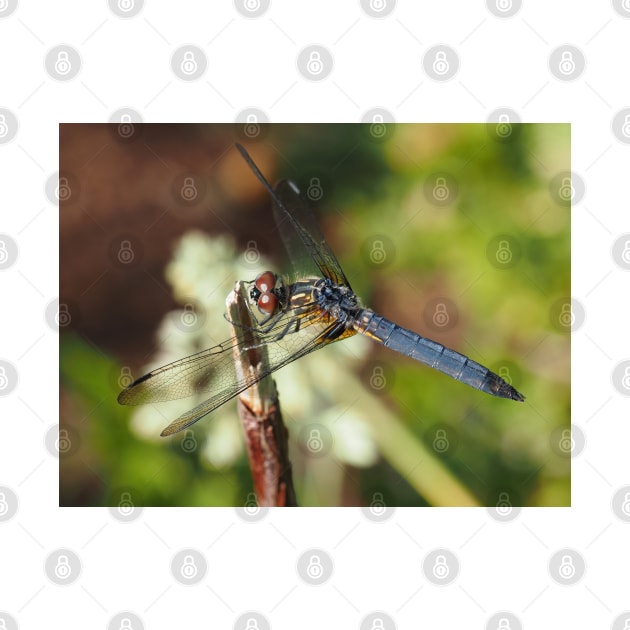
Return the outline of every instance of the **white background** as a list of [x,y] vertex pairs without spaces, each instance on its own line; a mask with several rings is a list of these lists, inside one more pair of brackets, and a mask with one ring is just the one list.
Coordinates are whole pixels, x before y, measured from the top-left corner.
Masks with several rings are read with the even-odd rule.
[[[21,502],[16,517],[0,524],[0,609],[15,617],[21,628],[105,628],[118,611],[133,610],[148,628],[229,628],[245,610],[260,610],[275,628],[357,627],[370,611],[383,610],[395,619],[398,628],[483,628],[495,611],[510,610],[528,628],[608,628],[630,604],[627,570],[630,565],[629,526],[611,511],[612,495],[630,482],[628,402],[611,384],[612,368],[628,357],[628,275],[611,258],[612,243],[629,230],[628,182],[630,147],[616,140],[610,127],[615,112],[630,105],[627,62],[630,57],[630,20],[617,15],[611,3],[529,2],[511,19],[497,19],[481,1],[401,3],[384,19],[369,18],[358,3],[274,1],[261,18],[245,19],[230,2],[147,3],[138,16],[124,21],[111,12],[106,2],[21,2],[15,12],[0,21],[0,105],[17,115],[20,131],[11,143],[0,145],[0,231],[16,239],[21,253],[17,264],[1,273],[0,356],[17,366],[20,386],[0,401],[0,484],[12,488]],[[573,460],[572,509],[524,509],[516,520],[501,525],[483,509],[399,509],[382,525],[367,521],[358,509],[273,510],[259,524],[247,524],[231,509],[147,509],[131,524],[121,524],[105,509],[58,509],[58,462],[44,447],[44,433],[58,422],[58,336],[45,324],[45,306],[58,295],[58,210],[44,195],[44,181],[58,169],[58,122],[107,121],[114,110],[126,106],[139,110],[146,122],[232,122],[239,111],[251,106],[264,110],[273,122],[358,121],[370,107],[385,106],[401,122],[485,122],[493,109],[507,105],[528,122],[570,122],[572,126],[572,170],[585,179],[587,195],[572,210],[572,294],[586,309],[586,324],[573,335],[573,421],[586,435],[586,449]],[[336,565],[331,580],[317,588],[302,583],[294,569],[300,552],[318,546],[330,552]],[[422,558],[435,547],[447,547],[458,556],[462,568],[456,581],[442,588],[428,583],[422,571]],[[169,568],[172,556],[185,546],[198,549],[208,558],[208,574],[199,586],[185,587],[175,582]],[[454,47],[462,63],[456,78],[444,83],[432,81],[421,68],[424,50],[440,42]],[[44,67],[45,52],[61,42],[71,44],[82,54],[82,72],[67,84],[51,80]],[[295,59],[302,47],[322,43],[334,54],[334,72],[321,83],[306,82],[297,72]],[[170,70],[170,54],[184,43],[194,43],[206,52],[209,67],[202,79],[184,84]],[[549,557],[564,546],[576,549],[586,560],[586,575],[574,586],[559,586],[548,574]],[[83,568],[79,579],[65,588],[53,584],[43,570],[47,555],[62,546],[78,552]],[[566,42],[579,47],[586,57],[586,70],[576,81],[560,82],[549,71],[548,58],[555,47]]]

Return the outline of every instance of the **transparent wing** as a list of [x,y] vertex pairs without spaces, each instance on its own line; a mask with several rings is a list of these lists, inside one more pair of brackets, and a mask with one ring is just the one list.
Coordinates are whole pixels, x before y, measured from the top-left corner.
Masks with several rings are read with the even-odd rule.
[[313,261],[321,274],[333,280],[336,284],[350,286],[349,282],[341,268],[339,263],[320,231],[310,206],[301,195],[296,185],[291,180],[282,180],[274,187],[273,208],[275,222],[293,264],[297,271],[302,269],[308,256]]
[[294,183],[288,180],[281,180],[274,189],[262,174],[245,149],[237,143],[237,148],[256,176],[272,197],[274,215],[277,227],[297,272],[303,270],[303,264],[309,257],[315,264],[320,274],[333,280],[336,284],[350,286],[349,282],[342,270],[335,256],[322,235],[313,214],[311,207],[300,195],[300,191]]
[[[279,316],[270,329],[257,328],[255,332],[258,342],[253,346],[245,341],[244,334],[198,353],[156,369],[135,381],[118,395],[118,403],[126,405],[135,405],[179,399],[207,392],[213,392],[211,397],[173,422],[161,434],[169,435],[187,427],[274,371],[303,356],[340,338],[344,338],[354,331],[339,336],[332,334],[338,328],[338,323],[329,319],[315,304],[297,315],[291,309]],[[269,369],[257,376],[237,376],[233,351],[235,346],[241,349],[267,346]],[[296,332],[286,332],[299,328]]]

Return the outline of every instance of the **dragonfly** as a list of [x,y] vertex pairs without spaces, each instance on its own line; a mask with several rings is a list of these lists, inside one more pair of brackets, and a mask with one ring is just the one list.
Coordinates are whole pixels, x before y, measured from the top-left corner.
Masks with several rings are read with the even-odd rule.
[[[253,329],[246,335],[234,335],[222,343],[154,370],[134,381],[119,394],[118,402],[126,406],[160,402],[209,393],[209,398],[171,422],[160,434],[165,437],[184,430],[270,374],[292,362],[332,343],[361,334],[384,346],[441,372],[464,384],[493,396],[522,402],[526,398],[500,376],[464,355],[441,344],[402,327],[362,305],[334,254],[319,230],[312,211],[292,181],[284,178],[273,188],[243,146],[235,145],[254,174],[270,195],[276,226],[294,267],[305,274],[294,279],[266,270],[247,284],[246,297]],[[233,351],[253,349],[266,346],[268,362],[264,370],[243,374],[236,371]]]

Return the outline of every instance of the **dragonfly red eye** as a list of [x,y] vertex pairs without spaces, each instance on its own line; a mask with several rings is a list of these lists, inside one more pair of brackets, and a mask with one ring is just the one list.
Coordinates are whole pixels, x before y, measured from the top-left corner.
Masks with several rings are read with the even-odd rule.
[[271,291],[275,287],[276,281],[276,275],[269,271],[265,271],[258,275],[255,280],[255,287],[259,289],[263,293]]
[[273,314],[277,308],[278,302],[277,297],[273,293],[269,292],[263,292],[258,299],[257,304],[259,311],[264,314],[269,315]]

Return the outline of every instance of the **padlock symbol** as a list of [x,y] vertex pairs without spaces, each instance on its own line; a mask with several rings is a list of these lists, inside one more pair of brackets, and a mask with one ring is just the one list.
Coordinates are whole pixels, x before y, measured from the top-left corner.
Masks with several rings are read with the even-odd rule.
[[561,311],[559,315],[559,321],[560,325],[566,328],[572,328],[575,322],[575,316],[572,310],[570,303],[566,303],[562,305]]
[[503,138],[506,138],[510,136],[512,132],[512,126],[510,122],[508,114],[504,113],[499,115],[498,124],[497,122],[496,131],[497,135]]
[[630,264],[630,239],[625,242],[623,253],[622,251],[621,257],[624,262]]
[[566,76],[571,74],[576,70],[576,65],[571,51],[563,51],[561,57],[559,65],[559,69],[562,74]]
[[71,315],[68,309],[68,305],[64,303],[60,303],[55,318],[57,326],[62,327],[68,326],[71,322]]
[[509,264],[512,260],[513,256],[508,240],[500,240],[496,254],[496,258],[499,263],[504,264]]
[[197,316],[195,312],[192,304],[188,303],[184,305],[184,309],[181,316],[181,320],[183,325],[187,327],[194,326],[197,321]]
[[244,506],[245,512],[250,515],[256,515],[260,511],[255,494],[251,491],[247,496],[246,502]]
[[193,51],[185,51],[184,54],[183,60],[181,64],[181,69],[184,74],[188,75],[192,75],[197,71],[198,67]]
[[436,304],[435,310],[433,316],[433,321],[434,325],[441,328],[449,324],[450,317],[446,309],[446,305],[440,302]]
[[257,137],[260,133],[260,126],[258,123],[258,118],[255,113],[251,113],[247,115],[244,131],[249,138],[253,138]]
[[630,492],[626,492],[628,493],[625,493],[624,500],[622,504],[621,509],[624,514],[628,516],[630,516]]
[[449,70],[450,66],[448,61],[446,57],[446,53],[443,51],[437,51],[435,57],[433,64],[433,71],[437,74],[441,76],[446,74]]
[[6,248],[6,244],[4,240],[0,239],[0,264],[4,264],[8,259],[9,257],[9,253]]
[[56,73],[63,76],[68,74],[72,68],[67,51],[59,51],[55,62],[54,67]]
[[118,505],[118,509],[119,513],[123,516],[128,516],[132,514],[134,509],[134,505],[131,496],[129,492],[126,491],[121,493],[121,497]]
[[449,574],[450,570],[446,562],[446,557],[443,555],[437,555],[432,571],[435,577],[442,580],[446,578]]
[[183,183],[180,193],[182,198],[187,201],[191,201],[195,200],[198,194],[198,191],[195,185],[194,178],[192,177],[185,177]]
[[118,134],[124,138],[128,138],[133,135],[134,131],[134,126],[132,122],[131,115],[128,113],[123,113],[120,117],[120,121],[118,127]]
[[433,196],[436,201],[441,202],[445,201],[449,196],[449,189],[447,185],[445,177],[440,176],[436,178],[435,184],[433,190]]
[[445,429],[438,429],[435,434],[433,442],[433,448],[436,452],[440,453],[444,453],[449,449],[450,445]]
[[563,177],[561,183],[559,191],[559,195],[562,200],[566,202],[570,201],[574,198],[575,190],[572,184],[572,181],[570,177]]
[[323,573],[323,567],[321,563],[321,559],[316,555],[311,555],[308,566],[306,571],[309,577],[313,579],[317,579],[321,577]]
[[385,135],[386,131],[386,127],[384,123],[384,119],[383,115],[379,113],[375,113],[372,118],[372,122],[370,125],[370,132],[373,137],[377,138],[381,138]]
[[6,119],[5,115],[0,115],[0,138],[3,138],[8,135],[9,129],[7,124],[6,123]]
[[563,555],[559,569],[559,575],[564,579],[570,579],[575,576],[576,570],[572,560],[571,556],[567,555]]
[[256,619],[252,618],[249,618],[246,623],[246,629],[244,630],[259,630],[259,627]]
[[506,618],[502,618],[498,620],[497,630],[511,630],[511,627],[508,619]]
[[622,384],[624,388],[630,390],[630,366],[629,366],[625,368],[624,375],[622,379]]
[[134,259],[135,255],[132,249],[130,240],[121,240],[120,246],[117,257],[119,261],[123,264],[127,264],[131,263]]
[[313,201],[319,201],[323,196],[323,189],[320,182],[320,179],[316,177],[310,179],[309,186],[307,190],[307,197]]
[[119,627],[119,630],[133,630],[133,625],[132,627],[131,619],[127,617],[126,617],[122,619],[121,618],[121,623]]
[[323,70],[323,65],[320,53],[316,51],[312,51],[309,56],[309,59],[307,63],[307,71],[312,75],[316,75],[320,74]]
[[56,448],[59,453],[66,453],[70,450],[71,446],[71,442],[68,431],[63,428],[59,430],[55,443]]
[[6,496],[4,492],[0,492],[0,516],[3,516],[8,513],[9,507],[9,506],[6,500]]
[[372,373],[370,380],[370,384],[372,388],[378,390],[382,390],[386,385],[386,379],[383,370],[382,366],[375,366]]
[[54,569],[55,575],[60,579],[67,579],[72,574],[72,569],[69,563],[68,556],[63,554],[58,557],[56,565]]
[[0,366],[0,390],[5,390],[9,383],[8,377],[6,375],[6,371],[4,367],[5,366]]
[[309,450],[315,453],[321,451],[324,445],[319,429],[312,429],[307,442],[307,446]]
[[126,12],[127,12],[131,11],[134,7],[134,0],[118,0],[118,7],[121,11]]
[[621,131],[624,136],[628,138],[630,138],[630,114],[626,114],[624,118],[624,122],[622,126]]
[[125,388],[132,384],[134,380],[129,367],[127,366],[123,366],[119,377],[118,382],[121,388]]
[[383,264],[387,257],[383,241],[379,239],[375,239],[372,244],[370,255],[370,259],[372,263],[377,264]]
[[575,442],[572,436],[572,433],[570,429],[562,429],[561,436],[559,445],[561,450],[565,453],[571,453],[575,447]]
[[384,630],[384,623],[382,618],[375,618],[373,621],[372,625],[370,630]]
[[370,505],[370,512],[375,515],[378,516],[382,515],[385,511],[386,507],[382,493],[376,491],[373,495],[373,499]]
[[260,253],[257,247],[256,241],[248,241],[247,246],[244,253],[244,258],[248,264],[257,264],[260,258]]
[[512,379],[508,368],[502,365],[499,369],[498,374],[505,382],[511,385],[512,383]]
[[256,11],[260,8],[261,4],[260,0],[245,0],[244,6],[246,10],[252,12]]
[[69,200],[72,194],[71,187],[70,187],[68,178],[64,176],[59,176],[58,180],[58,184],[55,191],[55,194],[59,202],[65,202]]
[[496,6],[498,10],[502,12],[506,12],[511,10],[513,5],[512,0],[496,0]]
[[506,516],[510,514],[512,510],[512,505],[509,498],[509,494],[506,492],[500,492],[498,500],[496,506],[497,513],[502,516]]
[[387,5],[386,0],[370,0],[369,5],[370,9],[375,12],[379,12],[383,11],[386,7]]
[[198,574],[198,569],[194,561],[193,556],[189,555],[185,555],[183,563],[181,569],[181,574],[184,578],[188,579],[192,579]]
[[181,445],[183,450],[188,453],[192,452],[196,449],[197,443],[194,434],[192,430],[187,430],[183,439],[182,440]]

